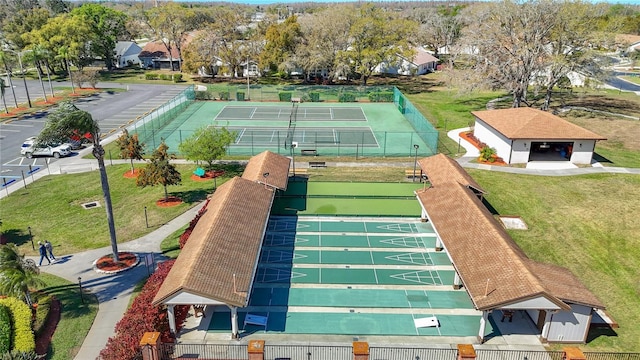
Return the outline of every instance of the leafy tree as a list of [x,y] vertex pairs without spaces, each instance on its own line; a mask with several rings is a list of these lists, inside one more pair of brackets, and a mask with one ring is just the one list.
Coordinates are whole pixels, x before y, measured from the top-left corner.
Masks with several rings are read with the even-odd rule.
[[79,109],[71,102],[62,102],[54,111],[50,113],[43,129],[38,137],[38,142],[63,142],[75,135],[90,133],[92,137],[93,147],[92,153],[98,162],[101,183],[103,193],[113,255],[114,261],[119,261],[117,247],[117,243],[111,196],[106,169],[104,161],[105,151],[100,142],[100,129],[98,123],[92,117],[90,113]]
[[188,32],[197,28],[199,18],[194,10],[173,2],[167,2],[140,13],[140,18],[148,28],[154,35],[156,39],[162,41],[169,55],[171,69],[173,70],[173,60],[172,51],[175,47],[177,51],[179,64],[181,67],[182,50],[186,36]]
[[144,143],[140,143],[137,133],[130,135],[126,129],[125,129],[120,137],[116,141],[117,145],[119,146],[121,159],[122,158],[130,159],[131,167],[131,173],[133,174],[135,170],[134,167],[134,160],[142,160],[144,153]]
[[87,41],[93,54],[97,55],[103,58],[108,71],[112,71],[113,65],[114,50],[118,40],[125,37],[126,29],[125,25],[127,17],[125,13],[106,7],[100,4],[90,3],[86,3],[70,12],[72,16],[79,17],[86,22],[90,29],[91,36]]
[[528,87],[534,75],[542,70],[549,37],[555,26],[560,5],[556,2],[546,1],[533,1],[520,3],[516,0],[506,0],[498,3],[489,3],[475,6],[470,26],[465,29],[464,40],[460,49],[478,49],[474,54],[464,54],[470,58],[469,77],[466,82],[476,85],[485,85],[506,90],[513,95],[512,107],[519,107],[526,99]]
[[272,71],[279,69],[295,52],[296,47],[301,39],[301,31],[296,16],[289,16],[283,23],[271,25],[267,30],[265,37],[266,44],[260,56],[260,63],[262,68],[267,68]]
[[235,141],[236,133],[230,131],[224,127],[218,128],[203,126],[195,131],[192,135],[183,141],[179,146],[180,152],[184,154],[186,159],[194,161],[205,161],[208,165],[208,169],[212,168],[215,161],[225,155],[228,146]]
[[4,33],[5,41],[18,49],[24,49],[30,44],[30,40],[26,37],[24,35],[43,26],[52,17],[48,10],[38,7],[26,7],[12,11],[7,14],[7,18],[3,21],[2,32]]
[[38,278],[39,270],[34,260],[26,259],[24,254],[20,254],[19,250],[15,244],[8,244],[4,245],[0,245],[0,293],[21,299],[29,306],[33,305],[29,288],[42,285],[44,283]]
[[155,149],[152,155],[150,161],[145,168],[141,169],[136,181],[137,186],[144,187],[148,186],[163,185],[165,196],[165,200],[168,200],[168,193],[167,186],[172,185],[179,185],[181,182],[181,175],[174,165],[169,162],[176,157],[168,153],[168,147],[163,140],[156,150]]
[[366,85],[368,79],[376,67],[383,62],[389,63],[397,60],[399,55],[405,58],[413,58],[414,51],[408,40],[412,37],[412,31],[418,26],[415,22],[400,18],[394,13],[388,12],[371,4],[366,4],[359,8],[354,22],[350,29],[350,43],[348,49],[339,53],[342,62],[352,64],[354,71],[362,76],[362,85]]

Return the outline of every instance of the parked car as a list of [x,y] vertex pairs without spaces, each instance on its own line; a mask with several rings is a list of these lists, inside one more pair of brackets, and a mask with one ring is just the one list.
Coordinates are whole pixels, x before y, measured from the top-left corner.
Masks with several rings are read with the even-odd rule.
[[24,141],[21,147],[21,154],[28,158],[32,158],[34,156],[53,156],[54,158],[58,158],[70,155],[71,153],[71,145],[67,144],[36,144],[36,137],[30,137]]

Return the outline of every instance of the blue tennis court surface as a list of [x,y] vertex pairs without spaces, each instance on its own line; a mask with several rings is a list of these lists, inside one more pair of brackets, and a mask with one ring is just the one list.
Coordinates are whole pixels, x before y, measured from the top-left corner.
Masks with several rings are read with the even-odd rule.
[[[453,289],[454,269],[446,253],[434,251],[436,236],[431,225],[415,219],[397,218],[377,218],[373,219],[349,218],[273,216],[268,225],[248,307],[237,311],[242,332],[251,333],[260,332],[294,334],[411,336],[476,336],[481,315],[474,307],[466,291]],[[209,328],[210,332],[226,332],[230,330],[230,319],[228,311],[220,310],[213,313]],[[266,327],[242,323],[247,314],[262,316],[267,319]],[[436,316],[438,327],[417,327],[415,320]],[[489,323],[487,333],[494,331]]]

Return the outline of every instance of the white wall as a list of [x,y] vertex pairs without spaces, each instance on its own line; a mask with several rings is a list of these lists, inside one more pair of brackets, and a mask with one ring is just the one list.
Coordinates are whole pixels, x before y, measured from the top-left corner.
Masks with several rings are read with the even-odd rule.
[[571,311],[560,311],[552,316],[551,324],[547,340],[550,342],[577,343],[584,343],[586,339],[587,333],[590,325],[592,308],[575,304],[571,304]]
[[595,147],[595,140],[575,140],[570,161],[575,164],[590,164],[593,156],[593,152]]
[[[531,140],[526,140],[518,139],[513,141],[512,146],[511,161],[509,162],[513,164],[518,163],[527,163],[529,159],[531,146]],[[509,161],[507,158],[505,161]]]
[[486,143],[490,147],[496,149],[498,156],[502,158],[505,162],[509,162],[511,150],[511,140],[507,138],[496,130],[489,126],[480,119],[476,118],[474,129],[474,135],[482,142]]

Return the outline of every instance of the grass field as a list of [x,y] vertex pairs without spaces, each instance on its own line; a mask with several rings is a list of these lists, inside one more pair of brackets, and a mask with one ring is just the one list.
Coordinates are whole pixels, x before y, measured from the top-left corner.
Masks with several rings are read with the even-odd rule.
[[640,177],[636,175],[591,175],[568,177],[549,177],[517,175],[476,170],[468,170],[475,180],[488,191],[487,200],[501,215],[520,215],[530,228],[526,231],[510,230],[510,234],[527,255],[535,260],[553,263],[569,268],[604,302],[609,312],[620,325],[616,336],[599,336],[589,343],[588,350],[640,351],[640,326],[640,308],[637,303],[640,296],[640,224],[636,219],[640,211],[640,201],[631,201],[640,198]]
[[73,359],[79,350],[88,332],[92,325],[98,310],[98,301],[95,295],[88,293],[83,294],[84,304],[80,296],[77,283],[72,283],[58,277],[42,272],[40,277],[46,285],[40,289],[40,291],[54,297],[62,303],[60,319],[54,335],[46,358],[53,360],[64,360]]
[[[48,176],[0,200],[2,211],[3,232],[10,242],[17,244],[23,252],[29,255],[37,254],[32,250],[27,228],[31,227],[34,242],[41,240],[48,239],[54,244],[56,253],[61,255],[106,246],[110,243],[99,176],[97,172]],[[177,165],[178,170],[182,173],[182,185],[168,187],[169,195],[180,197],[184,202],[179,206],[164,208],[156,206],[155,201],[164,197],[164,192],[161,186],[141,188],[135,186],[135,179],[124,178],[123,174],[130,169],[128,165],[115,165],[107,167],[112,199],[118,242],[124,242],[135,239],[156,229],[206,198],[214,189],[214,182],[199,182],[189,179],[196,166],[190,165]],[[97,200],[102,206],[84,210],[81,204]],[[225,182],[234,172],[227,172],[228,176],[217,179],[218,186]],[[146,226],[145,207],[149,226]]]

